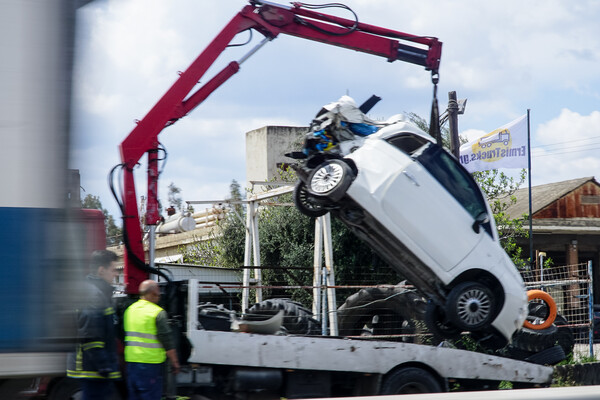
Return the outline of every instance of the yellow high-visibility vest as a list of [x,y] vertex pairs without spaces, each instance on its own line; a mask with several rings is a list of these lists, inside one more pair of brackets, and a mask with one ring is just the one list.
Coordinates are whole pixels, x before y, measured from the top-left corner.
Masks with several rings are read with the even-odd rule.
[[146,300],[140,299],[135,303],[128,307],[124,314],[125,346],[125,350],[124,354],[126,362],[133,362],[154,364],[163,363],[166,359],[166,352],[162,345],[159,341],[157,335],[156,317],[163,309],[159,306]]

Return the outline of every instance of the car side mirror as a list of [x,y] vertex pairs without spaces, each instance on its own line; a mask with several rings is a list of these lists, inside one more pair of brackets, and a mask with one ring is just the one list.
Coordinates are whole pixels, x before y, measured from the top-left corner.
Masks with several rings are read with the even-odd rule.
[[485,212],[481,212],[477,217],[474,222],[472,226],[472,228],[475,233],[479,233],[481,225],[485,224],[489,222],[489,217],[487,213]]

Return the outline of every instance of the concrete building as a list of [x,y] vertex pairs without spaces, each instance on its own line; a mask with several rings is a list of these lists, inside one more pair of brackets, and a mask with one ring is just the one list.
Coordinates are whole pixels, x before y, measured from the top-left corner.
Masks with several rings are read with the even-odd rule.
[[293,160],[285,156],[286,152],[297,151],[301,148],[304,137],[309,128],[305,127],[271,126],[265,126],[246,133],[246,174],[247,186],[250,187],[253,182],[276,181],[280,180],[279,168],[285,167]]

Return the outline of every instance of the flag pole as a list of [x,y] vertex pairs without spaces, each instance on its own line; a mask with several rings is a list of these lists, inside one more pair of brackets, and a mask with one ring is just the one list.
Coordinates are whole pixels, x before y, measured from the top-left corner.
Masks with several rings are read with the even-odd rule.
[[528,180],[529,214],[529,236],[530,258],[530,266],[532,269],[534,265],[533,252],[533,243],[532,220],[532,195],[531,172],[531,155],[530,148],[531,150],[530,139],[530,109],[527,109],[527,126],[528,164]]

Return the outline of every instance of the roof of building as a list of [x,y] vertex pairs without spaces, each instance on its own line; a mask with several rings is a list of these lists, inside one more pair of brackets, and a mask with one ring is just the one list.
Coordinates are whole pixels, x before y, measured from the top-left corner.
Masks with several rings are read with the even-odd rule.
[[[532,213],[534,214],[547,206],[588,182],[593,181],[598,184],[594,177],[585,177],[581,178],[535,186],[531,187],[532,201]],[[515,204],[511,205],[505,212],[513,218],[518,218],[525,214],[529,214],[529,201],[528,186],[517,190],[514,194],[517,200]]]

